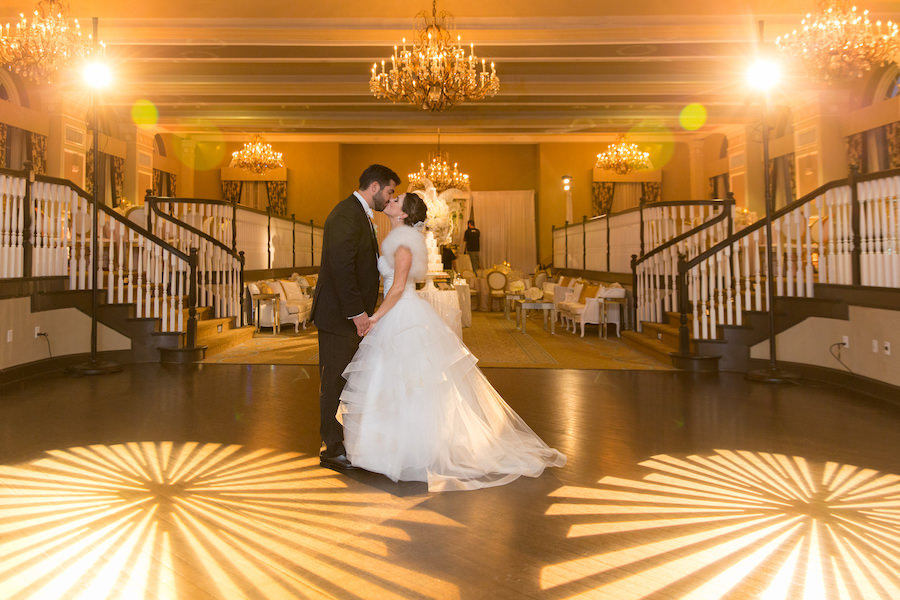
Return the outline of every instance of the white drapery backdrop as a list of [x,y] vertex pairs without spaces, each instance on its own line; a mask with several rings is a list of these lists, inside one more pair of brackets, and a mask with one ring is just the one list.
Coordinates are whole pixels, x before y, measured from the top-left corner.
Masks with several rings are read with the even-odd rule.
[[488,268],[507,260],[513,268],[530,274],[537,264],[534,190],[522,190],[520,191],[500,191],[472,192],[472,202],[471,215],[481,232],[480,249],[482,268]]

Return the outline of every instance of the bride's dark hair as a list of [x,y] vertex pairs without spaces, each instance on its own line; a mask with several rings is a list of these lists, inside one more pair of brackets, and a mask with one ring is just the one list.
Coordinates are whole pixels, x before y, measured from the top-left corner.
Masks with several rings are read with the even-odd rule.
[[424,201],[417,194],[406,192],[402,204],[402,211],[408,215],[403,222],[407,225],[412,226],[421,221],[424,222],[427,215],[427,207]]

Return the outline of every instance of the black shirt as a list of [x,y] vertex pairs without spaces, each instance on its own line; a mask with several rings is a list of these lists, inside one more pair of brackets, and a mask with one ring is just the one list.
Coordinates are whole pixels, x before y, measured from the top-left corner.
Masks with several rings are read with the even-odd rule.
[[464,240],[466,248],[466,252],[476,252],[480,251],[480,230],[474,227],[466,229],[464,236]]

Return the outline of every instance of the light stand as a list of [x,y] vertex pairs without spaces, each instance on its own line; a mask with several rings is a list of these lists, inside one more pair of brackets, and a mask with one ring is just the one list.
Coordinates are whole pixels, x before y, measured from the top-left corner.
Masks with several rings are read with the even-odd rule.
[[768,89],[777,81],[777,73],[772,65],[756,64],[753,68],[758,72],[751,76],[757,78],[755,84],[761,89],[762,107],[762,137],[764,174],[763,179],[764,185],[766,248],[766,274],[769,351],[769,360],[766,368],[749,371],[746,376],[748,380],[772,383],[796,383],[800,378],[781,369],[777,365],[776,340],[775,305],[776,291],[775,293],[776,279],[774,264],[774,247],[772,235],[772,214],[774,210],[769,171],[768,101]]
[[[91,233],[91,332],[90,357],[87,363],[72,366],[67,370],[70,374],[78,376],[103,374],[121,371],[121,366],[115,363],[98,359],[98,345],[97,341],[98,327],[97,313],[99,292],[98,287],[99,253],[98,225],[99,217],[99,196],[101,188],[99,137],[100,131],[98,102],[99,88],[102,82],[95,81],[90,82],[94,87],[91,97],[92,133],[93,149],[94,153],[93,162],[92,222]],[[93,17],[94,57],[97,53],[98,25],[98,17]]]
[[563,175],[562,178],[563,188],[566,194],[566,222],[570,223],[574,221],[573,214],[573,203],[571,187],[573,178],[569,175]]

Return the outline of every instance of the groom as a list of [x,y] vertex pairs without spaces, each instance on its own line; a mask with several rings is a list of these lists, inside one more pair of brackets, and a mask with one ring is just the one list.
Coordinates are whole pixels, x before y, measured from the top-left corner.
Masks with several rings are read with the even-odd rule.
[[320,377],[320,433],[325,447],[320,454],[320,465],[337,470],[353,468],[345,453],[342,425],[335,419],[345,381],[342,374],[356,352],[362,337],[369,329],[369,315],[374,312],[378,294],[379,278],[377,267],[378,250],[372,210],[382,211],[401,180],[395,172],[384,166],[375,164],[368,167],[359,177],[359,189],[336,206],[327,218],[324,227],[321,263],[312,308],[312,319],[318,330]]

